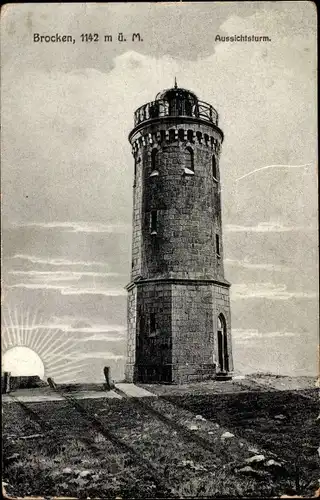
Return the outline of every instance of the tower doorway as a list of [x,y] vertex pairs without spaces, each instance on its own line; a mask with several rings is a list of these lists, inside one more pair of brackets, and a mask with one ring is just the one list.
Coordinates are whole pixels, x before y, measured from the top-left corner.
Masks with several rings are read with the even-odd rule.
[[227,342],[227,333],[226,322],[224,317],[221,313],[218,318],[218,327],[217,331],[218,343],[218,360],[219,364],[220,372],[225,373],[229,371],[228,343]]

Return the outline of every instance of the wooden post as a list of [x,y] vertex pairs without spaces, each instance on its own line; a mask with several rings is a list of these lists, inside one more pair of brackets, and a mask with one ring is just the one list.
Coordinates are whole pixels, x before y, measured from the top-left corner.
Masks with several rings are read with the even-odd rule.
[[3,391],[5,394],[10,392],[10,380],[11,372],[4,372],[4,387]]
[[49,377],[48,376],[47,381],[51,389],[56,390],[57,390],[57,386],[54,381],[53,378]]
[[104,374],[106,382],[105,381],[104,388],[107,390],[112,390],[114,387],[114,383],[111,377],[111,370],[109,366],[105,366],[107,367],[104,367]]

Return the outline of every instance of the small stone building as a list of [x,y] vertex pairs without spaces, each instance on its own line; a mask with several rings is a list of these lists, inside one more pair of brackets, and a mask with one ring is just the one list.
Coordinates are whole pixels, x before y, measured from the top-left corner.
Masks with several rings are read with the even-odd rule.
[[159,383],[184,383],[226,376],[233,370],[231,336],[231,326],[229,292],[230,284],[224,277],[219,158],[223,139],[223,132],[218,126],[218,113],[212,106],[199,100],[193,92],[180,88],[175,84],[174,88],[159,93],[154,100],[137,109],[134,118],[134,127],[129,136],[134,159],[132,268],[131,281],[128,286],[128,328],[126,380],[130,382]]

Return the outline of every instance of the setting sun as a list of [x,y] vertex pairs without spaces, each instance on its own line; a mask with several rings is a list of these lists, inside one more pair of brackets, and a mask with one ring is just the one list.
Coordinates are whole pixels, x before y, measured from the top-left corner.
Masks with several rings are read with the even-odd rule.
[[2,363],[2,372],[10,372],[12,376],[31,376],[38,375],[42,380],[44,377],[45,371],[43,362],[37,353],[28,347],[22,346],[18,346],[12,348],[5,352],[3,356]]

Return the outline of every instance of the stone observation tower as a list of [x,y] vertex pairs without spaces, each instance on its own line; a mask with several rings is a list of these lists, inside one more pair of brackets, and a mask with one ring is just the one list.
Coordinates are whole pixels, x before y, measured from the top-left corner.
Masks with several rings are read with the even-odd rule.
[[227,377],[232,368],[231,326],[229,292],[230,283],[224,278],[220,179],[219,162],[223,133],[218,126],[218,113],[212,106],[199,100],[193,92],[177,87],[176,82],[174,88],[159,93],[154,100],[137,109],[134,116],[134,127],[129,136],[134,158],[132,272],[128,287],[128,331],[126,381],[151,383],[162,382],[181,383]]

